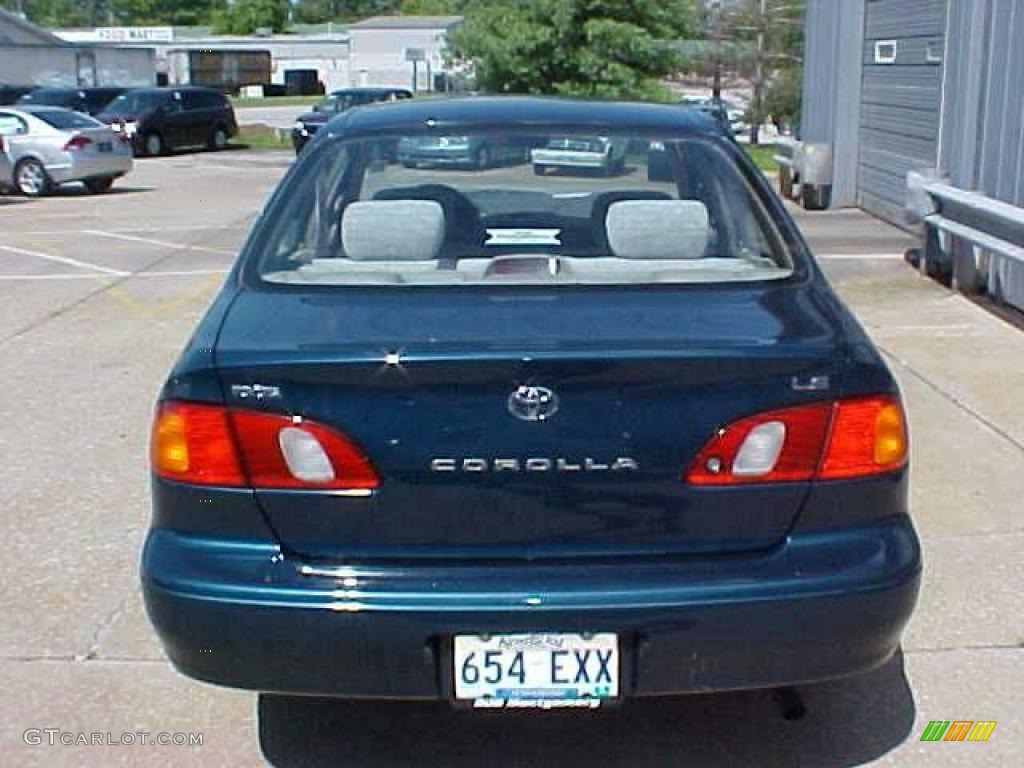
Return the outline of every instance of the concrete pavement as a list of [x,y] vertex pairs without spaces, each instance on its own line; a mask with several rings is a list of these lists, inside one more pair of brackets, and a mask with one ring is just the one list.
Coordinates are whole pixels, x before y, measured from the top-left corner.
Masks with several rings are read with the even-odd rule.
[[[549,765],[922,765],[1007,765],[1018,761],[1024,735],[1018,714],[1024,699],[1024,579],[1018,557],[1024,542],[1022,483],[1024,476],[1024,333],[912,271],[900,258],[913,239],[857,212],[797,213],[830,278],[887,356],[904,389],[913,432],[912,508],[925,546],[926,574],[921,601],[905,639],[904,655],[870,674],[805,690],[806,717],[784,721],[770,693],[761,692],[630,703],[618,712],[516,716],[509,720],[452,711],[444,706],[331,703],[258,697],[187,681],[169,667],[146,622],[136,587],[138,553],[147,521],[146,443],[153,399],[162,378],[213,294],[256,211],[290,160],[287,154],[227,152],[146,160],[108,196],[88,197],[73,193],[31,203],[0,196],[0,417],[0,530],[8,546],[1,566],[6,623],[0,629],[0,764],[17,766],[202,765]],[[28,729],[58,728],[67,733],[202,733],[202,746],[26,744],[22,734]],[[920,743],[923,727],[933,719],[997,720],[999,724],[985,744]]]

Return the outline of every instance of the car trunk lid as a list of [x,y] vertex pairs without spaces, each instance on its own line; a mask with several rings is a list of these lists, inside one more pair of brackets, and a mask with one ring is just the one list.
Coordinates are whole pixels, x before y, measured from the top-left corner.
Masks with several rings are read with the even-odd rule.
[[[508,292],[480,295],[461,292],[243,292],[233,306],[217,345],[217,362],[226,396],[234,405],[297,414],[343,432],[367,453],[381,477],[380,489],[365,498],[314,491],[258,491],[258,497],[283,546],[310,557],[351,560],[401,558],[542,558],[640,556],[742,551],[773,546],[790,527],[808,490],[804,483],[711,488],[689,488],[681,479],[687,465],[719,427],[750,414],[829,397],[799,384],[814,379],[836,388],[841,373],[842,347],[826,307],[808,287],[750,287],[672,291],[609,291],[597,302],[589,292]],[[277,395],[257,401],[240,394],[259,384]]]

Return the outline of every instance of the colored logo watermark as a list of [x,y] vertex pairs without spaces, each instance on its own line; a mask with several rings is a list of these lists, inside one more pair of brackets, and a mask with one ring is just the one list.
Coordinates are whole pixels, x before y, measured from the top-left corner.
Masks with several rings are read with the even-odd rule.
[[942,741],[988,741],[998,721],[930,721],[923,733],[920,740],[933,742]]

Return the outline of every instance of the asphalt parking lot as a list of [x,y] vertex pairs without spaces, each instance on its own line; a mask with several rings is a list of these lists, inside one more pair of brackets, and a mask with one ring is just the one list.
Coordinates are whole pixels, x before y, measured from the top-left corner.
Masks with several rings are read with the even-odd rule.
[[[137,561],[148,518],[147,441],[153,401],[165,373],[218,287],[260,206],[292,159],[285,153],[233,151],[144,160],[107,195],[90,196],[71,190],[36,202],[0,195],[0,464],[3,468],[0,525],[7,547],[2,563],[4,623],[0,629],[0,765],[239,765],[593,766],[782,765],[1011,765],[1024,746],[1024,571],[1021,567],[1024,459],[1024,333],[913,271],[901,259],[913,239],[856,211],[798,215],[835,286],[882,348],[902,384],[913,429],[912,507],[925,548],[926,574],[921,600],[899,657],[869,674],[802,690],[807,715],[788,721],[770,691],[627,703],[621,710],[582,715],[525,713],[508,718],[454,711],[443,705],[376,704],[268,698],[196,684],[173,672],[148,628],[137,589]],[[202,745],[26,744],[27,728],[104,735],[107,742],[128,733],[202,733]],[[986,743],[921,743],[920,736],[929,720],[995,720],[999,723]]]

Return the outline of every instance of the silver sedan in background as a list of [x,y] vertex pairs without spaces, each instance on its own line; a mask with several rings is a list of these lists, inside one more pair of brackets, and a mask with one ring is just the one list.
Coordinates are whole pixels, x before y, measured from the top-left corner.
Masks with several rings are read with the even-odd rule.
[[0,107],[0,187],[10,187],[27,196],[38,197],[46,194],[59,184],[81,181],[91,193],[101,193],[109,190],[115,180],[132,169],[132,147],[106,125],[84,114],[61,108],[38,106]]

